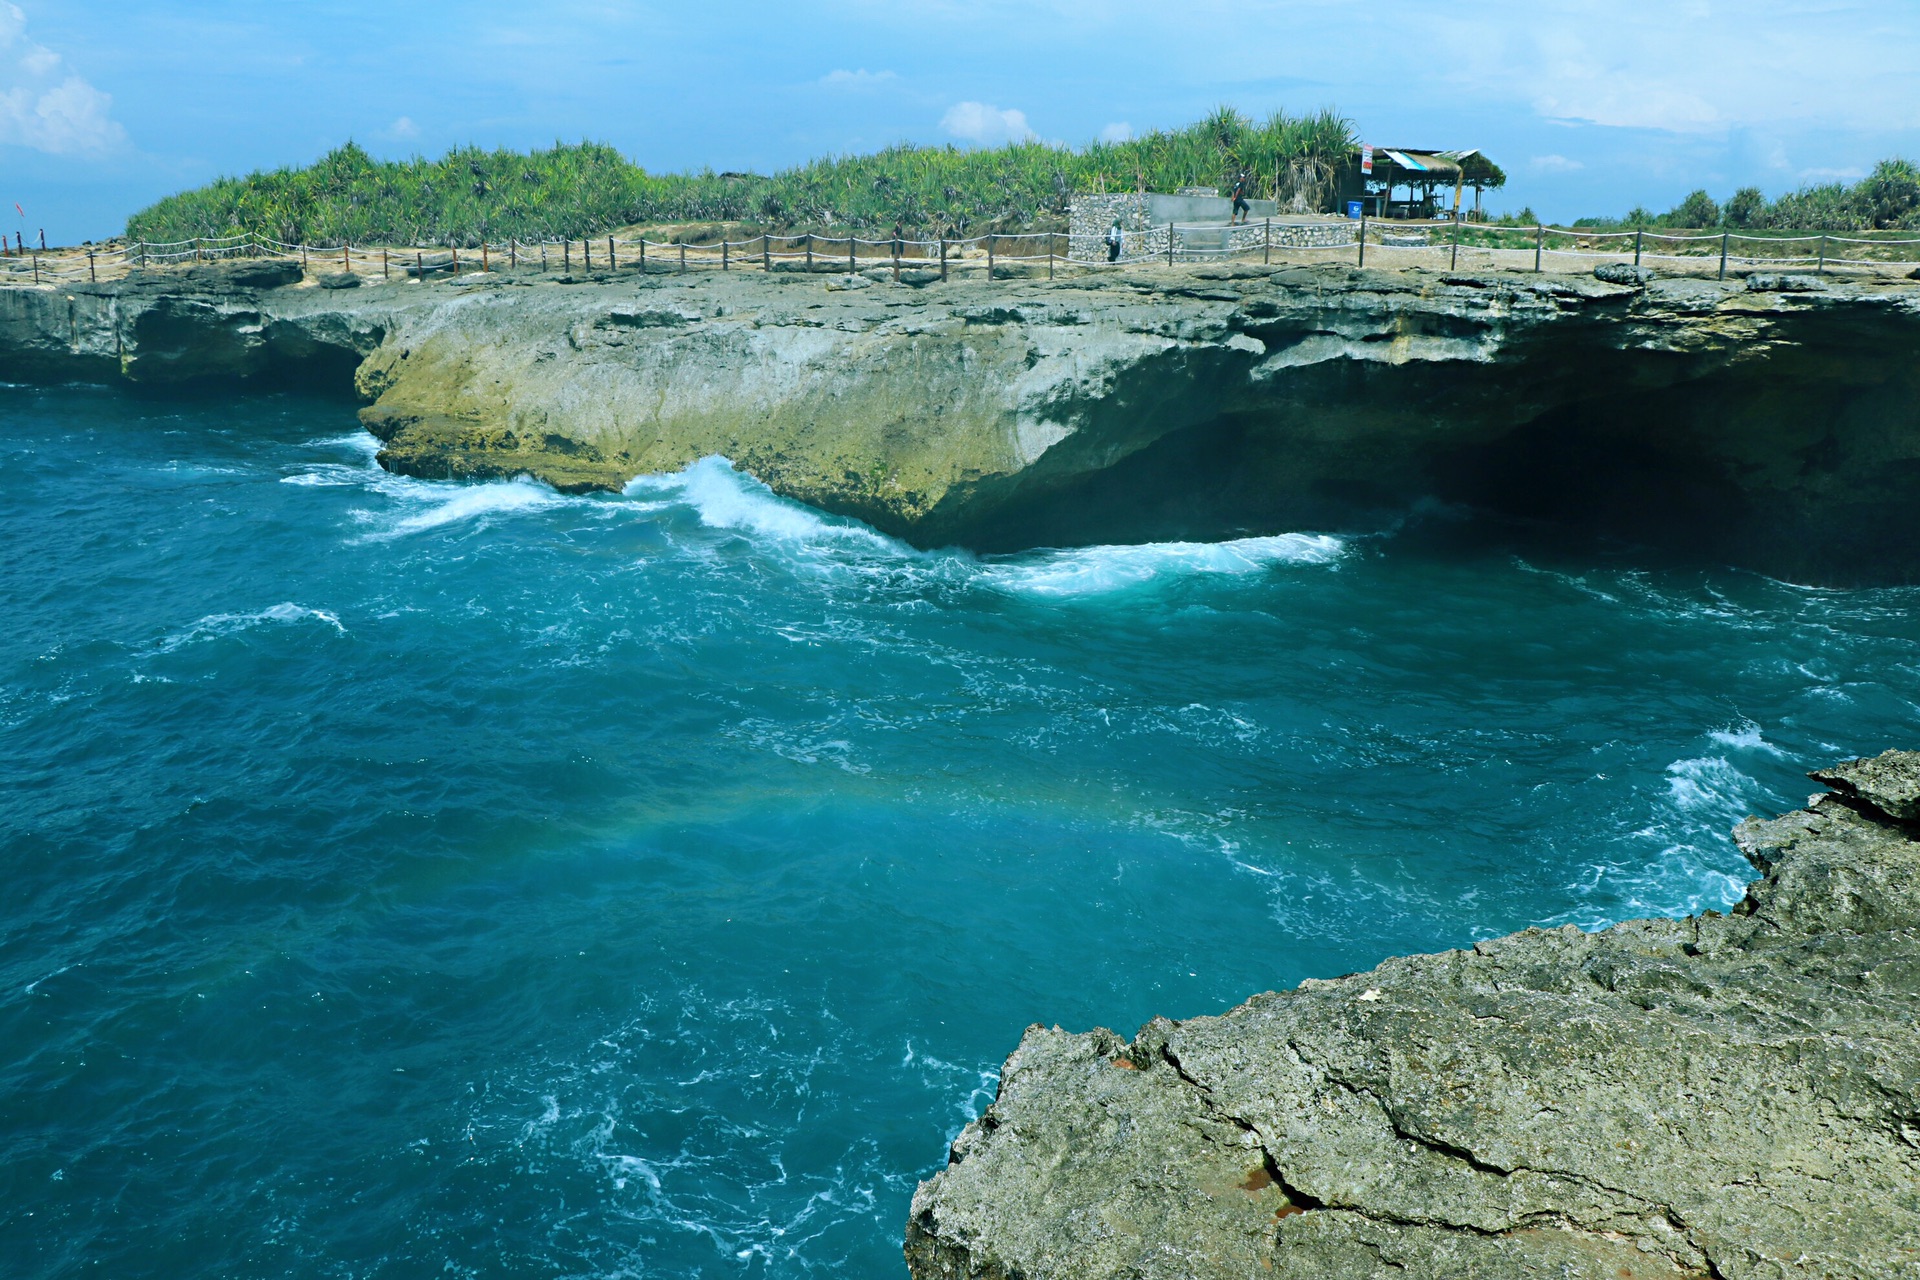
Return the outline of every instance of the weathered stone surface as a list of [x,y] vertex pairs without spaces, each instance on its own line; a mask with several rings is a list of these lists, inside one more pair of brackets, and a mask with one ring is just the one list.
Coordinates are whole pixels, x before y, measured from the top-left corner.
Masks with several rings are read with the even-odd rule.
[[1891,750],[1877,757],[1847,761],[1828,769],[1813,772],[1810,776],[1844,796],[1861,802],[1887,817],[1906,822],[1920,821],[1920,764],[1913,753]]
[[1593,273],[1596,278],[1604,282],[1622,285],[1640,285],[1652,280],[1652,272],[1645,267],[1622,263],[1605,263],[1596,266]]
[[1784,274],[1756,273],[1747,276],[1745,283],[1747,290],[1755,292],[1816,292],[1825,287],[1819,276],[1808,274]]
[[1920,573],[1920,291],[1905,283],[1835,284],[1816,293],[1753,292],[1737,281],[1667,277],[1625,288],[1587,277],[1231,265],[1044,279],[892,283],[890,265],[861,275],[749,272],[562,277],[475,275],[423,284],[362,272],[360,288],[280,287],[292,264],[248,263],[142,274],[113,285],[0,289],[0,377],[17,380],[124,377],[145,384],[306,374],[358,388],[389,468],[434,477],[536,476],[568,489],[609,488],[719,452],[784,493],[925,545],[955,542],[981,549],[1321,528],[1376,529],[1427,497],[1577,525],[1817,582],[1912,580]]
[[[1393,959],[1368,973],[1258,996],[1220,1017],[1148,1024],[1133,1040],[1033,1026],[1006,1065],[997,1102],[954,1142],[949,1165],[914,1196],[905,1252],[917,1280],[1322,1277],[1890,1277],[1920,1274],[1920,846],[1910,829],[1830,797],[1778,820],[1744,822],[1735,839],[1763,874],[1732,915],[1630,922],[1600,933],[1531,930],[1449,954]],[[1896,753],[1867,763],[1909,797],[1920,754]]]

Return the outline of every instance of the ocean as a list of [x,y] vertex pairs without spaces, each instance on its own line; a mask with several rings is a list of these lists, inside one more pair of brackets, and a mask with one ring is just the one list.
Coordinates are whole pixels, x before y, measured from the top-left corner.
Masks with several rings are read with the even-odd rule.
[[0,1254],[9,1277],[896,1277],[910,1193],[993,1096],[997,1068],[1030,1022],[1117,1029],[1219,1012],[1253,993],[1513,931],[1728,907],[1751,876],[1725,833],[1742,816],[1798,806],[1807,767],[1920,740],[1920,589],[1816,590],[1622,545],[1579,543],[1437,507],[1377,533],[1294,530],[1220,543],[1090,547],[994,557],[921,549],[784,500],[717,457],[598,496],[565,497],[529,480],[463,485],[386,475],[347,402],[299,395],[142,398],[106,388],[0,389]]

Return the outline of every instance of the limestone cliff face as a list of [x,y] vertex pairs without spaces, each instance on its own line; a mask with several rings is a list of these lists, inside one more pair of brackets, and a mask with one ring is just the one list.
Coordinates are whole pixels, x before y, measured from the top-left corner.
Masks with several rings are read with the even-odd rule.
[[1531,930],[1456,952],[1391,960],[1371,972],[1258,996],[1220,1017],[1151,1022],[1132,1039],[1032,1026],[1004,1068],[997,1101],[953,1143],[949,1166],[917,1191],[905,1248],[915,1280],[1148,1280],[1504,1277],[1893,1277],[1920,1274],[1920,844],[1905,815],[1920,806],[1920,753],[1893,753],[1815,776],[1841,789],[1777,821],[1747,820],[1735,838],[1763,875],[1732,915],[1629,922],[1599,934]]
[[721,452],[781,492],[922,544],[956,542],[981,548],[1373,525],[1433,497],[1581,525],[1815,581],[1908,580],[1920,565],[1920,287],[1658,279],[1646,285],[1507,273],[1478,277],[1326,268],[1194,268],[1067,280],[926,283],[795,274],[624,275],[585,282],[483,276],[446,284],[287,285],[298,272],[266,265],[139,277],[108,287],[0,290],[0,376],[23,379],[123,376],[143,384],[303,373],[344,385],[352,373],[388,467],[427,476],[533,475],[568,489],[607,487]]

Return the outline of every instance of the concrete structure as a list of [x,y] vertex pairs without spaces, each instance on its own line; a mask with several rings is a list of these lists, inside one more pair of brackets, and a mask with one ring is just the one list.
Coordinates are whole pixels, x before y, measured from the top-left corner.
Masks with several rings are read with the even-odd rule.
[[1251,200],[1250,222],[1231,227],[1231,202],[1227,197],[1125,192],[1078,194],[1070,202],[1068,258],[1080,261],[1105,261],[1107,231],[1117,219],[1123,231],[1122,259],[1164,258],[1168,250],[1169,223],[1173,227],[1175,261],[1206,261],[1232,254],[1258,252],[1269,243],[1275,248],[1329,248],[1353,244],[1353,226],[1344,219],[1324,216],[1279,215],[1275,200]]

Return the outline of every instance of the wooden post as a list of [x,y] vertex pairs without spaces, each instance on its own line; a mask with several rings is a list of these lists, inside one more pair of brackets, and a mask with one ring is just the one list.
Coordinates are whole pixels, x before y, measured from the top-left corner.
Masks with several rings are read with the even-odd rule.
[[33,262],[34,282],[36,286],[40,284],[40,276],[39,253],[36,251],[33,255]]
[[570,238],[563,238],[563,272],[570,276],[571,272],[570,247]]
[[1263,264],[1270,265],[1271,259],[1271,219],[1269,216],[1265,221],[1263,235]]
[[729,242],[724,238],[724,234],[721,242],[723,271],[730,270]]
[[1724,280],[1726,277],[1730,232],[1723,230],[1719,269],[1719,279]]
[[351,274],[350,245],[343,244],[343,271]]
[[901,243],[898,236],[891,241],[892,269],[893,281],[897,284],[900,280],[900,261]]
[[948,266],[947,241],[943,233],[939,241],[940,277],[943,282],[948,281]]
[[857,236],[850,227],[848,270],[851,275],[857,271],[856,259]]
[[1542,259],[1544,240],[1544,224],[1537,224],[1536,231],[1536,255],[1535,270],[1537,274],[1542,271]]
[[450,274],[457,277],[459,273],[458,251],[457,246],[451,246],[451,267]]
[[418,282],[424,284],[425,280],[423,254],[417,251],[416,254],[416,277]]
[[548,268],[547,243],[543,238],[540,244],[540,259],[542,272],[546,272]]
[[1175,254],[1175,224],[1170,220],[1168,226],[1167,261],[1168,266],[1173,266]]
[[1363,210],[1360,221],[1358,240],[1358,267],[1364,268],[1367,224],[1368,218],[1363,206]]
[[638,269],[643,276],[646,271],[646,252],[647,242],[643,231],[639,239]]
[[592,272],[591,259],[591,239],[583,237],[583,272]]
[[610,271],[617,271],[617,257],[614,237],[610,234],[608,237],[608,262]]
[[679,269],[683,274],[687,269],[687,246],[683,241],[679,246]]
[[1634,247],[1634,264],[1636,268],[1640,266],[1642,257],[1643,229],[1636,229]]
[[517,237],[510,237],[509,246],[510,264],[510,270],[517,269]]
[[1823,232],[1821,239],[1819,257],[1818,273],[1824,274],[1826,265],[1828,238],[1828,234]]
[[[300,245],[301,251],[301,258],[303,273],[308,269],[308,252],[304,242]],[[198,261],[198,248],[196,243],[196,261]]]
[[1457,270],[1457,260],[1460,237],[1460,222],[1458,202],[1458,193],[1457,191],[1452,230],[1452,242],[1450,258],[1450,271]]
[[87,253],[90,282],[97,282],[97,276],[95,266],[95,252],[90,248]]
[[770,240],[770,234],[763,233],[763,271],[769,274],[771,273]]
[[383,248],[382,253],[382,274],[383,280],[390,279],[390,274],[389,251]]

